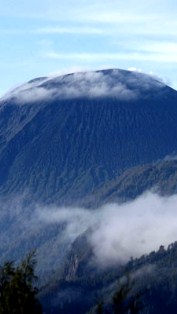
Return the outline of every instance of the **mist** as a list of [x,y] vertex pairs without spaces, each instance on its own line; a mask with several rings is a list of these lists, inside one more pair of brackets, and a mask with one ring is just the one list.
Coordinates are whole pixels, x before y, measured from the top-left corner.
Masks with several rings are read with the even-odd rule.
[[5,100],[12,97],[17,104],[20,105],[27,103],[43,101],[49,101],[53,99],[57,99],[59,100],[66,99],[111,97],[124,101],[134,100],[138,98],[146,92],[149,92],[154,86],[159,88],[165,86],[162,82],[151,76],[146,74],[141,74],[137,72],[129,72],[129,76],[120,70],[111,70],[111,75],[106,74],[106,72],[96,71],[73,73],[62,76],[38,78],[30,81],[29,82],[18,87],[6,94],[1,100]]
[[165,246],[177,240],[177,196],[168,197],[161,197],[152,193],[146,193],[134,201],[126,203],[120,205],[116,204],[109,204],[96,210],[89,210],[77,208],[50,208],[50,215],[47,207],[42,210],[38,209],[37,214],[40,221],[46,224],[59,223],[64,223],[65,227],[63,231],[65,238],[72,242],[80,235],[89,229],[88,237],[88,241],[93,250],[94,258],[96,263],[101,266],[105,266],[117,263],[125,263],[132,257],[139,257],[143,254],[147,254],[158,249],[161,244]]
[[97,267],[105,267],[121,263],[126,263],[131,257],[135,258],[158,249],[160,245],[166,246],[177,240],[177,196],[168,197],[161,197],[152,193],[146,193],[134,201],[121,204],[109,204],[97,209],[91,210],[74,207],[43,206],[38,204],[32,204],[28,209],[23,207],[24,201],[13,201],[13,207],[8,203],[5,207],[1,206],[0,221],[0,237],[1,257],[3,256],[2,251],[7,257],[7,253],[12,254],[15,247],[16,254],[21,247],[28,251],[35,247],[39,253],[40,259],[43,263],[43,267],[50,268],[51,263],[57,262],[56,267],[58,267],[59,256],[64,256],[71,247],[78,236],[87,235],[88,244],[91,246],[93,252],[92,261]]

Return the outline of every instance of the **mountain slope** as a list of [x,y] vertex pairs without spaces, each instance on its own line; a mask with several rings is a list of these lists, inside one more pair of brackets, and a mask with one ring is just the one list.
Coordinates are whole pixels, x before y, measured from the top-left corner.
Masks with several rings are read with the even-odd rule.
[[92,193],[86,197],[81,201],[82,207],[99,207],[104,204],[109,203],[121,203],[128,200],[132,200],[144,193],[148,191],[152,191],[157,193],[163,196],[169,196],[177,193],[177,161],[175,158],[167,159],[163,159],[154,163],[146,164],[133,167],[126,170],[120,175],[107,182],[97,189]]
[[[169,245],[166,250],[162,245],[156,252],[153,251],[146,255],[142,255],[139,259],[132,259],[124,265],[117,265],[109,269],[103,270],[99,272],[93,271],[91,272],[88,267],[85,267],[85,272],[77,272],[73,278],[64,278],[61,280],[52,279],[48,285],[42,290],[40,296],[42,301],[45,306],[47,313],[77,313],[79,314],[86,313],[98,314],[96,305],[103,303],[103,313],[118,313],[113,311],[113,298],[121,287],[125,287],[124,293],[116,299],[122,303],[123,307],[132,303],[137,306],[133,308],[132,312],[143,314],[147,313],[152,314],[161,314],[176,313],[177,301],[177,285],[176,281],[177,277],[177,273],[176,269],[177,265],[176,259],[177,255],[177,242]],[[73,268],[73,262],[71,258],[69,267]],[[78,268],[82,266],[83,261],[81,259]],[[127,311],[122,309],[121,313],[130,313]],[[85,262],[88,260],[86,256]],[[90,308],[94,309],[91,312]]]
[[[73,74],[52,78],[47,77],[35,79],[12,91],[0,100],[0,232],[1,244],[0,248],[1,260],[11,259],[16,260],[31,250],[37,247],[38,257],[38,270],[46,287],[43,294],[47,303],[55,304],[57,314],[59,305],[67,307],[69,313],[73,304],[68,304],[68,295],[71,301],[76,298],[77,305],[81,313],[95,304],[95,294],[108,283],[113,284],[106,278],[101,285],[102,272],[88,267],[93,248],[88,245],[86,234],[98,226],[94,219],[95,211],[86,210],[85,207],[95,208],[105,203],[125,201],[136,197],[148,189],[154,187],[164,194],[177,193],[176,184],[177,162],[173,158],[177,152],[177,92],[156,79],[143,74],[120,70],[107,70],[94,72]],[[87,299],[82,304],[82,294],[87,292],[88,288],[90,292]],[[113,269],[112,279],[114,284],[116,277]],[[95,287],[93,281],[98,282],[99,288]],[[84,206],[83,210],[75,205]],[[67,209],[64,205],[70,205]]]
[[26,191],[37,200],[65,204],[77,202],[107,181],[112,179],[120,174],[125,170],[134,166],[153,162],[177,151],[177,92],[153,78],[146,75],[120,70],[108,70],[95,72],[74,74],[53,78],[42,78],[34,80],[13,91],[1,100],[0,105],[1,136],[0,155],[0,195],[20,194]]

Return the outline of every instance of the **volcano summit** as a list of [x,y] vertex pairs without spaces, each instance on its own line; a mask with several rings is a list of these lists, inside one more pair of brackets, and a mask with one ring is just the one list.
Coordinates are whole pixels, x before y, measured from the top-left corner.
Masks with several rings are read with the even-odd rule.
[[177,92],[156,79],[145,74],[120,70],[104,70],[94,72],[70,74],[51,78],[45,77],[34,79],[5,95],[0,101],[0,196],[7,196],[27,192],[36,200],[61,204],[68,204],[77,203],[86,196],[110,180],[114,179],[128,169],[137,166],[155,162],[177,152]]

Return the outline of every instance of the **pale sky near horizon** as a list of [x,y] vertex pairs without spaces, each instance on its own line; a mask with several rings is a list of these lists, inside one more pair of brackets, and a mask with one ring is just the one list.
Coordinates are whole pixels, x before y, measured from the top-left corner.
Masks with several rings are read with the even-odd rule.
[[147,73],[151,73],[161,78],[168,84],[177,89],[177,3],[173,0],[150,0],[146,1],[138,0],[69,0],[32,0],[28,1],[20,0],[0,0],[0,67],[1,71],[0,82],[0,96],[12,88],[36,77],[67,73],[78,71],[110,68],[135,69]]

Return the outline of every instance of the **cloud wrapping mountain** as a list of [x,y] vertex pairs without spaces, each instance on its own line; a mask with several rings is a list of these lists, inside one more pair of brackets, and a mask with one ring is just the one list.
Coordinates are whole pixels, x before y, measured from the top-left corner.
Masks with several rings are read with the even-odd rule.
[[89,72],[70,74],[63,77],[61,76],[53,78],[40,78],[29,82],[12,91],[3,98],[4,99],[13,97],[15,101],[21,104],[37,101],[48,101],[55,98],[60,99],[94,98],[104,98],[108,97],[115,98],[118,100],[122,100],[126,101],[130,100],[134,100],[141,96],[139,92],[148,92],[151,88],[165,86],[162,82],[148,75],[142,75],[137,72],[133,72],[128,76],[126,80],[122,71],[116,70],[112,70],[109,74],[105,71]]
[[[168,203],[169,211],[165,210],[163,203],[165,199],[161,199],[157,196],[145,196],[133,202],[122,205],[110,204],[100,208],[116,190],[117,186],[110,181],[123,176],[122,183],[128,190],[120,192],[119,196],[131,195],[131,186],[137,186],[136,196],[146,189],[141,189],[141,182],[152,175],[153,164],[167,156],[175,155],[177,144],[177,109],[176,105],[177,95],[175,91],[156,79],[141,73],[119,70],[105,70],[94,72],[71,74],[49,78],[44,77],[32,80],[6,95],[0,102],[0,195],[1,199],[0,226],[1,244],[0,251],[2,259],[13,258],[24,254],[35,247],[38,251],[43,269],[49,269],[50,265],[57,269],[60,263],[78,237],[86,233],[94,254],[94,262],[102,266],[126,261],[132,256],[137,256],[157,248],[161,244],[166,244],[176,239],[175,207],[174,203]],[[93,196],[103,186],[95,207],[92,200],[91,205],[97,210],[82,208],[85,200]],[[149,164],[148,169],[144,168],[143,176],[132,176],[128,185],[126,174],[131,174],[131,169]],[[22,195],[26,192],[24,199],[14,199],[14,195]],[[152,189],[150,183],[159,181],[149,180],[148,188]],[[50,250],[49,257],[44,258]],[[157,170],[153,175],[159,174]]]

